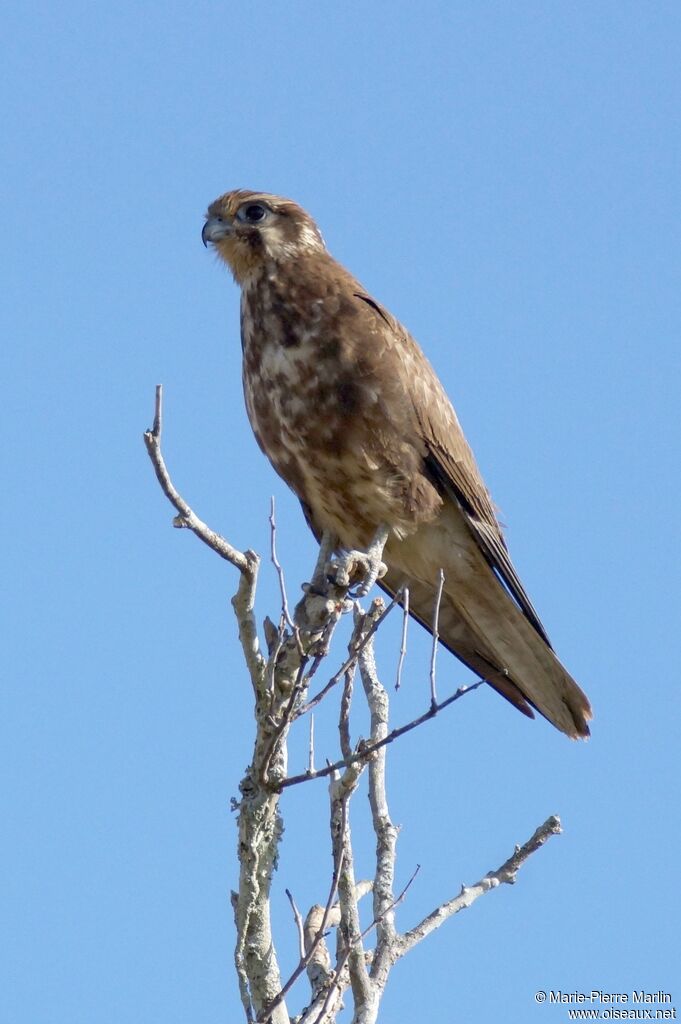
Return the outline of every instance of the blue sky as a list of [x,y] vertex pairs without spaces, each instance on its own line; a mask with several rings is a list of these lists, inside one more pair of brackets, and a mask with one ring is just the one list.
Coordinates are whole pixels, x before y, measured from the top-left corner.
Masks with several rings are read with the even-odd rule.
[[[513,558],[561,656],[592,698],[596,715],[590,744],[571,744],[542,721],[529,723],[488,690],[479,690],[391,751],[389,778],[392,815],[402,825],[398,866],[401,882],[423,865],[397,923],[403,928],[502,861],[552,812],[561,815],[566,831],[532,859],[514,887],[492,893],[429,939],[393,972],[381,1020],[455,1019],[525,1024],[567,1020],[562,1008],[534,1004],[536,989],[668,990],[681,1003],[678,967],[679,715],[679,223],[681,10],[676,3],[420,3],[85,4],[14,5],[4,19],[2,334],[0,362],[4,534],[2,676],[4,962],[0,1017],[7,1024],[107,1024],[119,1021],[218,1024],[242,1017],[232,966],[235,824],[228,804],[249,757],[251,711],[229,606],[235,575],[186,533],[174,531],[142,446],[158,381],[166,390],[165,452],[178,485],[199,513],[237,545],[267,552],[269,495],[277,496],[280,550],[292,590],[310,574],[315,548],[293,499],[257,450],[242,408],[237,289],[199,242],[203,211],[229,187],[252,187],[290,195],[313,212],[332,250],[419,338],[451,395],[504,520]],[[272,901],[285,967],[293,964],[293,930],[283,888],[289,885],[302,908],[326,894],[329,876],[325,785],[291,791],[284,801],[287,830]],[[407,683],[392,705],[396,724],[426,706],[428,643],[411,631]],[[353,823],[365,872],[372,846],[360,797]],[[258,613],[277,615],[276,580],[264,567]],[[386,679],[394,672],[398,624],[392,624],[378,654]],[[439,659],[442,692],[467,678],[444,652]],[[294,740],[292,767],[304,761],[303,737]],[[318,837],[320,857],[311,858],[308,830]]]

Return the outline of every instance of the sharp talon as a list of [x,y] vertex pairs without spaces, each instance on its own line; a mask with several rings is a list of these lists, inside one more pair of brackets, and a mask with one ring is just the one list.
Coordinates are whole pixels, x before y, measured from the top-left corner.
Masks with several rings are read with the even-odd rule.
[[349,551],[344,562],[344,567],[349,583],[358,583],[355,593],[356,598],[366,596],[378,579],[385,575],[387,568],[385,564],[377,558],[359,551]]
[[328,544],[321,550],[312,584],[313,588],[319,582],[317,578],[318,574],[338,588],[346,588],[357,587],[354,593],[350,592],[348,596],[354,599],[365,596],[379,579],[387,573],[387,567],[381,559],[384,545],[389,531],[387,527],[382,527],[377,533],[368,550],[364,551],[351,549],[344,552],[342,556],[326,562],[321,559],[334,549]]
[[325,570],[325,577],[328,583],[339,588],[349,587],[351,581],[349,572],[345,561],[334,561],[328,563]]

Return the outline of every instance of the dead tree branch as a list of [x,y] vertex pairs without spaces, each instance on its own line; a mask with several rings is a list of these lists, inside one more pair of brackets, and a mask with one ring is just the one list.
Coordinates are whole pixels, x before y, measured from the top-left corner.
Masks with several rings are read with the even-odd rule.
[[434,706],[430,706],[423,714],[402,726],[393,729],[385,736],[373,743],[361,741],[355,752],[348,756],[313,772],[305,772],[294,776],[290,776],[280,781],[279,785],[281,789],[330,775],[337,771],[354,763],[367,760],[377,751],[434,717],[447,707],[459,700],[468,693],[473,691],[483,685],[484,680],[480,680],[472,684],[459,687],[453,694]]
[[[395,901],[393,889],[398,831],[390,817],[387,798],[385,774],[386,746],[376,747],[388,734],[389,708],[389,695],[378,678],[372,642],[361,652],[359,664],[360,675],[370,712],[370,740],[376,750],[369,760],[369,798],[373,828],[376,838],[376,866],[373,889],[373,906],[377,932],[377,939],[371,970],[372,983],[382,995],[387,980],[391,953],[395,937],[394,914],[393,908]],[[371,625],[371,618],[378,610],[375,601],[371,611],[360,621],[362,630]]]
[[232,600],[238,624],[240,641],[253,686],[256,691],[265,666],[265,660],[260,651],[255,618],[253,613],[258,572],[260,561],[259,556],[251,550],[242,552],[230,544],[224,537],[207,526],[194,512],[173,484],[162,453],[163,407],[163,385],[157,385],[155,396],[155,411],[152,429],[145,432],[144,441],[161,489],[178,513],[173,522],[174,527],[190,529],[204,544],[240,571],[240,579],[238,589]]
[[177,511],[178,515],[172,524],[177,528],[188,528],[204,543],[224,559],[231,563],[242,573],[247,574],[252,571],[252,559],[259,563],[259,557],[250,551],[244,553],[235,548],[223,537],[211,529],[198,517],[173,485],[162,454],[161,448],[163,424],[163,385],[157,385],[156,390],[154,419],[152,429],[145,432],[144,440],[158,480],[163,492]]
[[[242,651],[254,695],[256,730],[252,758],[239,787],[238,818],[239,885],[231,897],[236,926],[235,964],[245,1018],[249,1024],[333,1024],[343,1006],[343,995],[351,990],[354,1007],[353,1024],[375,1024],[388,976],[395,963],[448,919],[498,885],[513,884],[521,867],[551,836],[561,833],[560,819],[551,816],[503,865],[434,910],[402,935],[396,928],[395,912],[413,882],[416,871],[396,898],[394,894],[398,830],[391,820],[386,787],[387,746],[435,716],[483,683],[462,686],[444,700],[437,701],[435,673],[442,574],[434,610],[429,707],[424,713],[401,727],[389,728],[389,695],[378,675],[374,654],[375,634],[396,603],[403,601],[404,615],[397,678],[399,688],[406,651],[408,590],[400,590],[387,606],[377,598],[366,612],[348,597],[349,584],[339,585],[332,571],[333,541],[327,535],[312,578],[291,615],[283,572],[277,553],[274,505],[271,510],[271,558],[282,594],[279,628],[265,618],[267,657],[261,652],[255,614],[255,597],[260,559],[252,550],[240,551],[199,519],[173,484],[161,450],[163,421],[162,388],[157,386],[153,427],[143,436],[159,485],[177,513],[172,525],[188,529],[240,573],[233,604]],[[311,907],[304,921],[288,889],[298,937],[298,964],[283,984],[271,924],[271,888],[283,830],[281,799],[287,787],[329,776],[330,828],[333,869],[326,902]],[[337,713],[340,758],[315,771],[314,734],[311,715],[308,745],[308,771],[288,776],[288,734],[304,714],[319,706],[342,679],[344,683]],[[371,881],[356,881],[349,808],[361,777],[367,769],[371,823],[376,841],[376,867]],[[328,653],[337,622],[350,609],[354,610],[354,628],[344,663],[315,696],[308,700],[309,684]],[[353,745],[351,738],[351,705],[363,692],[370,715],[369,737]],[[286,1006],[296,984],[305,973],[310,990],[307,1006],[293,1019]],[[367,928],[360,927],[359,900],[372,891],[374,917]],[[336,946],[334,966],[326,938],[335,931]],[[368,948],[365,940],[375,931],[375,947]],[[358,672],[362,688],[353,686]]]
[[532,854],[541,848],[548,839],[563,832],[560,820],[557,816],[550,816],[523,845],[516,848],[512,856],[495,871],[490,872],[472,886],[462,886],[460,893],[454,898],[439,906],[418,924],[398,939],[396,950],[399,957],[404,956],[410,949],[429,935],[449,918],[470,906],[481,896],[502,884],[514,884],[519,870]]

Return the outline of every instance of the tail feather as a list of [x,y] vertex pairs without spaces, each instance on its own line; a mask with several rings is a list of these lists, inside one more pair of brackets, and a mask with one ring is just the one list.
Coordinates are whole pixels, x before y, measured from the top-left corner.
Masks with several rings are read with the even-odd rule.
[[[490,572],[484,585],[462,586],[462,580],[445,583],[439,614],[439,641],[525,715],[533,717],[533,707],[557,728],[572,738],[586,738],[590,734],[588,724],[592,714],[588,699],[545,641],[535,630],[500,583]],[[435,587],[416,580],[410,580],[410,614],[432,633]],[[380,583],[393,594],[402,582],[402,576],[392,568]]]
[[[406,582],[410,591],[409,608],[411,616],[431,633],[436,589],[435,583],[440,566],[444,566],[445,580],[439,615],[439,640],[446,648],[527,717],[534,718],[534,708],[558,729],[572,738],[587,738],[590,734],[588,722],[593,717],[589,700],[555,655],[534,613],[528,618],[496,576],[474,542],[456,507],[452,505],[443,510],[439,523],[423,526],[417,533],[401,541],[389,538],[384,555],[389,571],[378,584],[392,596]],[[318,540],[321,533],[308,506],[303,503],[304,516]]]

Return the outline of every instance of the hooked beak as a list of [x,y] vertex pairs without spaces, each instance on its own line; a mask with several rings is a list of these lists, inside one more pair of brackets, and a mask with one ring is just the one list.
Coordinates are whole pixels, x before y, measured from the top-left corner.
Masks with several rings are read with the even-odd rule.
[[204,246],[208,247],[208,243],[217,243],[232,233],[232,224],[220,217],[214,216],[209,216],[203,226],[201,235]]

